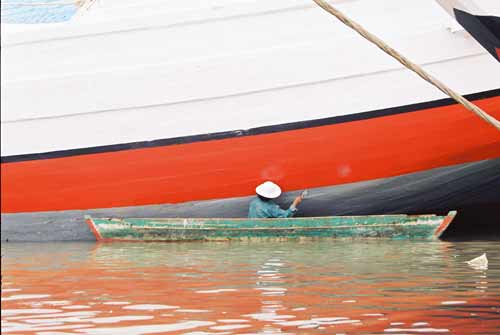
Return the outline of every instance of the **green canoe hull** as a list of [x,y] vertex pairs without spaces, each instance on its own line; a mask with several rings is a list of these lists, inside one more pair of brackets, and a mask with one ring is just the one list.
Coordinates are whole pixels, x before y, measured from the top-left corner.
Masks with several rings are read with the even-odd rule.
[[447,228],[455,216],[457,211],[450,211],[447,216],[425,215],[397,215],[351,216],[291,218],[269,219],[254,219],[240,218],[236,219],[214,218],[130,218],[123,219],[115,218],[92,218],[86,215],[86,221],[98,241],[213,241],[236,240],[271,239],[333,238],[378,238],[401,239],[425,239],[429,240],[438,239]]

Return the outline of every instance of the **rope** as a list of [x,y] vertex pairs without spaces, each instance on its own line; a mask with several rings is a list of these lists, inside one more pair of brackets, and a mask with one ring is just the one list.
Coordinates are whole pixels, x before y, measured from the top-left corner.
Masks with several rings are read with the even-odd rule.
[[412,62],[377,37],[366,30],[360,25],[348,18],[343,13],[336,9],[324,0],[313,0],[316,4],[348,26],[357,32],[362,36],[377,46],[382,50],[394,58],[406,67],[416,73],[425,80],[433,85],[466,108],[471,111],[496,128],[500,131],[500,122],[466,99],[423,70],[420,66]]

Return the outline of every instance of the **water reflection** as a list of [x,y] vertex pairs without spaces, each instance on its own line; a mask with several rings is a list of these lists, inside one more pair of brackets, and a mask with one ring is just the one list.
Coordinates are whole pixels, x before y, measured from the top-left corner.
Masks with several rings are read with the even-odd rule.
[[[132,243],[98,244],[88,243],[2,244],[2,333],[55,335],[72,334],[326,334],[338,333],[359,334],[414,334],[418,333],[497,334],[500,330],[500,249],[495,242],[452,243],[448,242],[349,241],[291,242],[276,243]],[[490,262],[488,269],[472,268],[464,262],[487,252]]]

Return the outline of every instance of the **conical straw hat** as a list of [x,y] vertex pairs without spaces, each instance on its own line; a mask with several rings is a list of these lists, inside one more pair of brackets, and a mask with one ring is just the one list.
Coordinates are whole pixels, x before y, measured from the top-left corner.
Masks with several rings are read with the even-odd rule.
[[256,187],[256,193],[261,196],[272,199],[279,197],[281,193],[281,188],[277,185],[271,181],[267,181]]

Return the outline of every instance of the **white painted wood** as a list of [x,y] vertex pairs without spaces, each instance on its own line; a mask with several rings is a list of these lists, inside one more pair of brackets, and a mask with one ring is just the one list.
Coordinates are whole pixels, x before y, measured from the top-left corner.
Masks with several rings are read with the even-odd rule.
[[[195,6],[183,1],[144,1],[144,11],[138,1],[103,1],[69,23],[47,26],[40,29],[7,29],[2,35],[2,156],[69,149],[234,130],[362,112],[443,98],[441,93],[307,1],[244,1],[216,0]],[[454,89],[463,94],[500,88],[500,66],[470,36],[451,33],[448,29],[453,20],[434,0],[343,0],[339,5],[344,11]]]
[[[74,72],[69,75],[32,78],[28,80],[8,81],[4,91],[5,95],[17,103],[11,105],[7,99],[3,122],[10,122],[36,118],[42,118],[155,105],[186,103],[191,101],[221,98],[267,90],[276,90],[298,85],[310,85],[327,80],[331,81],[398,69],[403,69],[401,65],[377,50],[374,46],[364,43],[354,36],[337,40],[338,44],[333,46],[329,44],[310,42],[282,47],[269,48],[250,53],[234,54],[210,58],[193,59],[175,63],[167,63],[114,69],[96,72]],[[423,65],[436,63],[481,54],[482,50],[478,46],[465,44],[463,38],[449,39],[447,30],[428,33],[400,43],[400,48],[414,55],[414,59]],[[65,96],[57,93],[67,91],[69,86],[74,94]],[[462,46],[462,54],[457,56],[453,51]],[[31,92],[30,99],[22,99],[27,91]],[[436,51],[431,54],[425,51],[432,47]],[[347,48],[338,48],[340,44]]]

